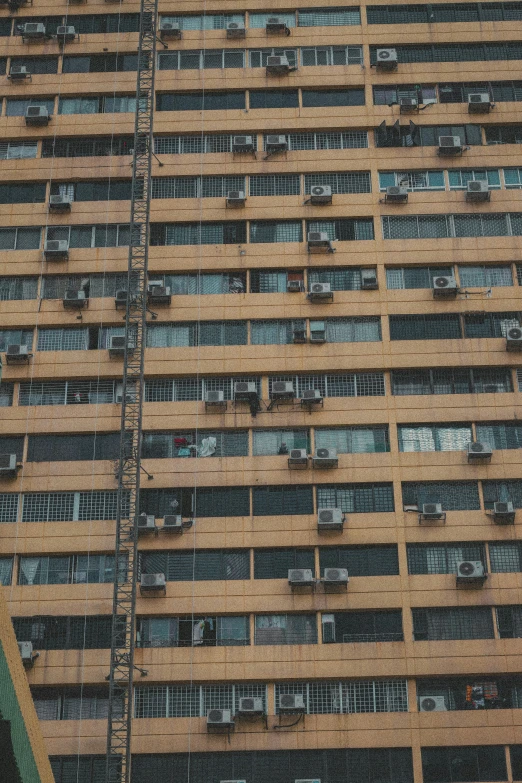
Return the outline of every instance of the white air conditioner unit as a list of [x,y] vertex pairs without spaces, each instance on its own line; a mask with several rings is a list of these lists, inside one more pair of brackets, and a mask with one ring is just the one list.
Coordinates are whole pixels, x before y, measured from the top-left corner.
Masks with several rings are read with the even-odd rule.
[[315,579],[311,569],[290,569],[288,572],[288,583],[293,587],[307,587],[315,585]]
[[457,584],[476,584],[483,585],[487,578],[485,571],[484,564],[480,561],[458,561],[456,565],[456,578]]
[[220,405],[226,404],[226,402],[223,390],[216,390],[214,391],[207,391],[205,397],[205,403],[208,405]]
[[471,180],[467,182],[466,197],[466,201],[477,201],[481,202],[490,200],[490,192],[487,180]]
[[50,118],[48,110],[45,106],[38,106],[27,106],[25,113],[25,121],[27,126],[41,126],[48,125]]
[[64,296],[63,301],[64,308],[83,309],[88,303],[88,299],[85,290],[67,289]]
[[44,256],[46,260],[67,260],[69,257],[69,244],[68,240],[47,240],[44,245]]
[[46,32],[46,26],[42,23],[38,23],[28,22],[22,25],[22,37],[30,39],[42,39],[47,37]]
[[379,69],[391,71],[397,69],[398,61],[397,50],[394,48],[381,48],[376,50],[376,65]]
[[451,298],[456,297],[458,290],[457,282],[454,276],[440,275],[433,278],[433,294],[434,298]]
[[307,233],[307,240],[308,250],[310,253],[319,252],[332,252],[332,245],[326,232],[320,232],[312,231]]
[[7,364],[13,363],[27,363],[31,355],[28,346],[24,345],[12,344],[8,344],[6,348],[5,355],[6,360]]
[[492,448],[487,444],[479,442],[472,442],[468,444],[467,453],[468,463],[477,462],[490,461],[492,457]]
[[149,303],[157,305],[170,304],[172,299],[170,287],[164,286],[162,280],[157,281],[149,281],[147,289],[147,296]]
[[150,532],[154,532],[156,529],[156,520],[154,515],[149,515],[143,512],[144,513],[139,514],[137,522],[138,531]]
[[246,31],[244,23],[236,22],[229,22],[226,28],[226,32],[227,38],[232,39],[242,39],[246,37]]
[[332,204],[332,190],[331,186],[327,185],[315,185],[310,188],[310,203],[315,205],[316,204]]
[[233,136],[232,141],[232,152],[254,152],[254,140],[253,136],[241,136]]
[[226,202],[227,206],[244,206],[246,199],[245,191],[237,190],[235,191],[230,191],[227,193]]
[[310,321],[310,343],[316,343],[321,344],[326,342],[326,329],[324,321]]
[[289,468],[307,469],[308,465],[308,455],[306,449],[291,449],[289,453],[288,460],[288,464]]
[[49,210],[56,212],[63,212],[70,211],[73,199],[72,196],[63,194],[64,195],[51,195],[49,199]]
[[287,28],[286,22],[281,17],[274,16],[268,17],[265,25],[265,29],[267,33],[273,33],[286,32]]
[[230,731],[234,727],[234,723],[231,712],[230,710],[220,709],[212,709],[207,712],[207,730],[216,729],[225,729]]
[[164,593],[166,592],[166,581],[164,573],[153,573],[149,574],[142,574],[140,582],[140,593],[143,594],[148,592],[155,593],[160,591]]
[[263,699],[260,697],[242,697],[239,699],[238,712],[241,715],[249,716],[258,715],[264,715],[265,710],[264,709]]
[[257,386],[255,382],[248,382],[238,381],[234,383],[234,400],[237,401],[245,400],[246,401],[250,401],[258,398]]
[[522,351],[522,328],[519,326],[508,328],[506,335],[506,347],[507,351]]
[[424,519],[431,520],[439,520],[444,518],[445,516],[441,503],[423,503],[421,513]]
[[169,22],[162,22],[160,25],[160,37],[165,38],[173,38],[180,39],[182,36],[182,31],[179,26]]
[[298,292],[302,292],[304,289],[304,284],[302,280],[287,280],[287,292],[291,292],[293,293]]
[[344,568],[331,567],[329,568],[325,568],[324,571],[323,582],[327,585],[347,585],[349,581],[348,570]]
[[58,41],[63,42],[71,41],[75,40],[77,34],[74,26],[66,25],[61,25],[57,27],[56,37]]
[[310,405],[323,402],[323,397],[321,391],[318,389],[307,389],[302,392],[301,403],[305,405],[307,404]]
[[312,466],[315,468],[331,468],[338,467],[338,461],[337,450],[330,448],[317,448],[312,459]]
[[430,695],[426,696],[420,697],[419,702],[419,712],[430,712],[447,711],[447,709],[444,696],[431,696]]
[[9,70],[9,75],[12,80],[23,80],[29,78],[31,74],[27,67],[22,65],[11,65],[10,72]]
[[279,697],[279,713],[290,712],[305,712],[305,702],[303,694],[281,694]]
[[15,478],[17,474],[17,454],[0,454],[0,478]]
[[266,136],[265,148],[267,152],[274,152],[283,151],[287,150],[288,144],[287,139],[285,135],[270,135],[272,134]]
[[22,661],[23,665],[32,665],[34,661],[33,643],[30,641],[19,641],[18,646]]
[[492,514],[495,522],[498,524],[514,524],[515,512],[514,504],[510,501],[498,501],[493,504],[493,510]]
[[407,188],[400,186],[389,186],[386,188],[385,199],[386,202],[402,203],[406,203],[408,200],[408,192]]
[[489,113],[491,108],[491,102],[489,94],[486,92],[481,93],[468,93],[468,113]]
[[440,136],[438,140],[438,149],[439,155],[457,155],[462,153],[463,147],[460,136],[447,136]]
[[377,270],[372,268],[365,269],[361,269],[361,290],[374,290],[378,289],[378,285]]
[[308,297],[311,301],[330,300],[330,302],[333,298],[333,294],[330,283],[324,283],[318,282],[310,284]]
[[283,398],[288,399],[293,399],[295,396],[295,392],[293,383],[289,381],[273,381],[272,386],[271,393],[272,399],[279,399]]
[[419,104],[417,98],[407,97],[400,97],[399,102],[400,112],[416,111]]
[[[112,357],[123,357],[125,352],[126,344],[126,339],[124,335],[109,335],[108,345],[109,355]],[[133,347],[130,343],[129,346],[129,351],[132,351]]]
[[285,56],[268,56],[266,66],[266,73],[274,75],[285,74],[289,72],[291,67],[288,58]]
[[162,529],[168,531],[181,532],[183,528],[181,515],[165,515],[163,518],[163,524]]

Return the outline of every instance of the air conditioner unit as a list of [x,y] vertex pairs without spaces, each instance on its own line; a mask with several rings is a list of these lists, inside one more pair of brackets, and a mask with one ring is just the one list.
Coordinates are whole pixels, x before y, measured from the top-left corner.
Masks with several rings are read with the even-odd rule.
[[417,98],[407,97],[400,97],[399,102],[400,112],[416,111],[419,104]]
[[311,187],[310,192],[310,203],[315,205],[316,204],[332,204],[332,190],[331,186],[327,185],[316,185]]
[[329,567],[324,569],[323,583],[327,585],[347,585],[349,581],[348,570],[344,568]]
[[254,715],[264,715],[265,710],[264,709],[263,699],[260,697],[242,697],[239,699],[238,714],[247,716]]
[[182,36],[182,31],[180,27],[172,23],[166,22],[162,22],[160,26],[160,37],[165,38],[173,38],[180,39]]
[[76,39],[77,34],[74,26],[66,25],[61,25],[57,27],[56,36],[57,40],[64,43],[68,41],[72,41]]
[[302,280],[287,280],[287,292],[302,292],[304,289],[304,284]]
[[22,25],[22,37],[30,39],[42,39],[47,37],[45,24],[39,23],[28,22]]
[[284,74],[288,73],[290,70],[290,62],[286,56],[268,56],[266,66],[266,72],[273,75]]
[[462,153],[463,147],[460,136],[440,136],[438,140],[438,151],[439,155],[457,155]]
[[255,382],[247,382],[239,381],[234,383],[234,400],[239,401],[243,400],[246,401],[250,401],[258,398],[257,386]]
[[300,328],[294,328],[293,333],[293,344],[303,344],[307,342],[307,338],[306,327]]
[[333,294],[330,283],[319,283],[312,283],[309,288],[309,293],[308,298],[312,301],[329,300],[333,300]]
[[[109,338],[108,345],[109,355],[112,357],[123,357],[125,352],[126,344],[126,339],[124,335],[110,335]],[[132,351],[133,347],[130,343],[129,346],[129,351]]]
[[288,144],[287,139],[285,135],[267,135],[266,137],[265,148],[267,152],[274,152],[283,151],[287,150]]
[[376,66],[380,69],[389,71],[397,69],[398,61],[397,50],[394,48],[384,48],[376,50]]
[[89,301],[86,294],[84,290],[67,289],[64,296],[63,301],[64,308],[83,309]]
[[377,269],[361,269],[361,290],[374,290],[378,289]]
[[310,343],[322,343],[326,342],[326,330],[324,321],[310,321]]
[[5,356],[7,364],[24,363],[28,363],[29,359],[31,355],[28,346],[15,344],[8,344],[5,352]]
[[289,468],[300,469],[306,469],[308,466],[308,455],[306,449],[291,449],[289,453],[288,462]]
[[439,520],[444,518],[445,514],[442,508],[442,503],[423,503],[421,513],[424,519],[433,520]]
[[254,152],[254,141],[253,136],[233,136],[232,141],[232,152]]
[[468,463],[477,462],[490,461],[492,457],[492,448],[487,444],[479,442],[472,442],[468,444],[467,451]]
[[9,77],[13,80],[23,80],[29,78],[31,74],[27,67],[22,65],[11,65],[9,73]]
[[522,328],[519,326],[509,328],[506,333],[506,347],[507,351],[522,351]]
[[454,276],[441,275],[433,278],[433,294],[434,298],[452,298],[456,297],[458,290],[457,282]]
[[128,294],[127,290],[121,289],[116,291],[115,298],[115,305],[116,309],[122,308],[126,307],[128,298]]
[[144,513],[139,514],[137,522],[138,532],[154,532],[156,529],[156,520],[154,515],[149,515],[143,512]]
[[22,661],[23,665],[32,665],[34,661],[33,643],[30,641],[19,641],[18,646]]
[[332,252],[332,245],[326,232],[322,232],[310,231],[307,235],[308,252],[312,253],[323,252]]
[[307,587],[315,585],[315,579],[311,569],[290,569],[288,572],[288,583],[293,587]]
[[286,22],[280,17],[274,16],[267,18],[265,29],[267,33],[273,33],[286,32],[287,28]]
[[244,206],[246,199],[245,192],[240,190],[230,191],[227,193],[226,202],[227,206]]
[[230,730],[234,728],[234,723],[231,712],[230,710],[220,709],[212,709],[207,712],[207,730],[216,729],[223,729]]
[[162,529],[168,531],[181,532],[183,528],[181,515],[165,515],[163,518],[163,525]]
[[515,512],[514,504],[510,501],[498,501],[493,504],[493,510],[492,514],[495,522],[498,524],[514,524]]
[[318,389],[307,389],[302,392],[301,403],[303,405],[311,405],[323,402],[323,397],[321,391]]
[[444,696],[424,696],[419,699],[419,712],[430,712],[447,711],[445,700]]
[[305,710],[305,702],[303,694],[281,694],[279,697],[279,713],[292,712],[298,712],[303,713]]
[[468,93],[468,113],[490,113],[491,105],[490,95],[486,92],[481,93]]
[[466,199],[468,201],[490,201],[490,192],[487,180],[471,180],[467,182]]
[[272,386],[271,393],[272,399],[279,399],[283,398],[288,399],[293,399],[295,396],[295,392],[293,383],[289,381],[273,381]]
[[458,561],[456,565],[456,578],[457,584],[476,584],[483,585],[487,578],[485,571],[484,564],[480,561]]
[[71,195],[51,195],[49,199],[49,210],[56,212],[63,212],[70,211],[73,199]]
[[406,203],[408,200],[408,192],[407,188],[400,186],[388,186],[386,189],[385,198],[385,202]]
[[17,474],[17,454],[0,454],[0,478],[15,478]]
[[232,39],[242,39],[246,37],[246,31],[244,23],[234,22],[229,22],[226,28],[226,32],[227,38]]
[[147,291],[147,296],[149,303],[157,305],[170,305],[172,297],[170,287],[163,285],[162,281],[149,281]]
[[25,121],[27,126],[43,126],[49,124],[50,116],[48,110],[45,106],[27,106],[25,113]]
[[312,466],[315,468],[329,468],[338,467],[338,458],[336,449],[326,448],[319,448],[316,449],[312,459]]
[[44,245],[44,256],[46,260],[67,260],[69,257],[69,244],[68,240],[47,240]]
[[166,592],[166,581],[164,573],[154,573],[150,574],[142,574],[140,582],[140,593],[142,594],[150,592],[155,593],[160,591],[164,593]]
[[214,391],[207,391],[205,397],[205,403],[208,405],[222,405],[226,402],[223,390],[218,390]]

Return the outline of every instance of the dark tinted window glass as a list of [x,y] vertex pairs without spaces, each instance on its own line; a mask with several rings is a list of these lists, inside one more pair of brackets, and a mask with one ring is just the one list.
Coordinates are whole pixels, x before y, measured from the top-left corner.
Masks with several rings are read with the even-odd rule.
[[469,783],[477,781],[500,781],[507,780],[507,773],[503,746],[458,746],[456,747],[433,747],[421,749],[422,757],[424,783]]
[[241,109],[245,109],[245,96],[244,92],[210,92],[202,93],[198,92],[196,93],[185,93],[161,94],[157,96],[157,108],[159,111],[218,110]]
[[295,108],[299,106],[298,94],[298,90],[251,90],[249,97],[249,104],[251,109],[287,108]]
[[364,89],[351,89],[347,90],[302,90],[302,103],[303,107],[316,107],[357,106],[364,105],[365,101]]
[[39,435],[29,436],[27,461],[32,462],[59,461],[71,461],[101,459],[112,460],[119,457],[120,439],[120,433],[105,433],[96,435]]
[[311,486],[289,485],[291,486],[279,486],[253,487],[253,516],[276,515],[309,514],[313,513],[313,490]]
[[298,568],[303,568],[315,570],[313,550],[307,550],[279,548],[275,549],[256,550],[254,553],[254,579],[287,579],[289,569]]
[[395,575],[399,574],[398,552],[396,544],[386,546],[363,546],[341,547],[325,547],[320,549],[320,569],[322,575],[325,568],[334,567],[347,568],[350,577],[363,576]]

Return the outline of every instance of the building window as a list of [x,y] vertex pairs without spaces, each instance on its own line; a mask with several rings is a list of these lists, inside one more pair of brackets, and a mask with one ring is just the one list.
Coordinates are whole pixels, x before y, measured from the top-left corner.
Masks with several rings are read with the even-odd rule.
[[493,542],[488,543],[491,569],[491,573],[518,573],[522,572],[522,546],[521,542],[515,541],[503,541]]
[[158,53],[158,70],[189,70],[212,69],[241,68],[245,68],[245,54],[244,50],[236,49],[207,49],[203,50],[185,50],[162,52]]
[[394,510],[393,487],[392,483],[362,483],[358,484],[317,485],[317,508],[330,508],[335,507],[340,508],[346,513],[371,513],[390,512]]
[[450,511],[471,510],[480,510],[480,504],[478,490],[478,481],[454,481],[440,482],[433,481],[429,482],[402,482],[403,507],[409,510],[418,510],[426,503],[441,503],[444,510]]
[[479,710],[513,708],[520,708],[520,698],[522,691],[522,682],[517,678],[505,678],[489,675],[482,677],[455,678],[451,677],[438,680],[417,680],[417,691],[419,706],[423,698],[435,696],[441,696],[444,700],[444,706],[446,710],[454,711],[463,710]]
[[68,242],[70,248],[80,248],[113,247],[128,246],[130,238],[130,226],[127,224],[100,224],[102,225],[68,226],[55,226],[46,228],[46,241],[53,240],[64,240]]
[[204,517],[233,517],[250,516],[250,491],[248,487],[212,487],[208,488],[189,488],[173,490],[151,490],[143,489],[140,495],[141,501],[140,511],[160,517],[170,514],[181,514],[187,517],[195,516]]
[[151,246],[176,245],[240,244],[246,242],[246,222],[206,223],[151,224]]
[[256,243],[303,242],[301,221],[250,221],[250,243]]
[[[195,136],[155,136],[154,142],[156,154],[200,154],[232,152],[234,134],[203,134]],[[252,137],[255,151],[257,148],[257,134]]]
[[458,339],[462,338],[462,328],[460,316],[456,314],[428,314],[424,315],[389,315],[390,340],[437,340]]
[[172,618],[166,617],[144,618],[138,619],[136,646],[140,648],[175,647],[245,646],[250,644],[249,625],[249,616],[234,616],[222,617],[210,616],[202,617],[195,615],[187,618]]
[[398,550],[396,544],[391,545],[353,546],[339,546],[321,547],[319,551],[320,557],[320,570],[322,575],[325,568],[347,568],[350,577],[389,576],[399,574]]
[[308,429],[269,429],[265,430],[253,430],[253,456],[260,456],[288,454],[293,449],[305,449],[308,454],[310,451],[310,434]]
[[447,424],[449,425],[422,425],[416,426],[398,425],[398,433],[399,451],[404,452],[452,451],[459,451],[466,450],[467,446],[473,439],[471,425]]
[[0,557],[0,585],[7,586],[11,585],[13,566],[13,557]]
[[209,710],[214,709],[229,709],[235,715],[239,712],[240,699],[246,697],[261,698],[265,712],[267,708],[267,687],[263,684],[230,684],[193,685],[161,685],[137,687],[135,691],[135,701],[134,718],[155,718],[206,717]]
[[500,393],[513,391],[511,372],[509,368],[445,368],[433,370],[402,370],[392,371],[391,375],[392,395],[456,394],[483,393]]
[[[13,624],[16,636],[18,641],[31,641],[35,650],[66,650],[105,649],[110,648],[111,642],[112,615],[87,615],[85,616],[55,616],[13,617]],[[125,624],[125,617],[120,618]]]
[[314,549],[283,548],[275,548],[271,549],[258,549],[254,551],[254,579],[288,579],[288,573],[290,569],[309,569],[315,574],[315,570]]
[[316,615],[312,614],[282,614],[280,615],[256,615],[255,620],[255,645],[289,645],[318,644]]
[[[270,16],[273,16],[274,12],[270,13],[249,13],[249,28],[262,28],[266,27],[267,21]],[[277,13],[278,17],[283,21],[287,28],[291,28],[296,26],[296,16],[294,11],[289,13]]]
[[226,197],[229,191],[236,190],[245,191],[245,176],[188,176],[186,177],[154,177],[152,183],[152,198],[160,199],[167,198],[219,198]]
[[384,426],[366,427],[322,428],[315,428],[315,448],[334,448],[339,453],[380,453],[389,451],[389,440],[388,425]]
[[37,351],[77,351],[88,350],[90,346],[90,332],[89,328],[75,328],[49,329],[40,329],[38,333]]
[[298,9],[298,27],[327,26],[337,26],[360,25],[361,21],[360,9],[357,7],[343,7],[339,8]]
[[350,374],[278,376],[269,376],[269,397],[273,397],[272,388],[274,382],[281,381],[293,382],[297,397],[301,396],[306,389],[318,389],[324,397],[384,396],[385,390],[384,375],[380,373],[361,373],[355,374]]
[[7,142],[0,142],[0,160],[23,159],[36,158],[37,154],[38,142],[12,141]]
[[482,484],[484,499],[484,508],[491,511],[495,502],[512,502],[515,508],[522,508],[522,480],[507,480],[503,481],[485,480]]
[[294,340],[294,332],[306,332],[306,323],[304,319],[297,319],[294,320],[251,321],[251,344],[256,345],[279,344],[292,344]]
[[301,55],[301,66],[330,66],[363,65],[363,51],[361,46],[344,46],[338,45],[336,46],[326,46],[302,47],[300,51]]
[[26,330],[17,329],[13,330],[0,330],[0,351],[4,353],[9,345],[18,345],[27,346],[29,350],[31,350],[33,341],[33,334],[32,330]]
[[68,435],[29,435],[28,443],[27,462],[73,461],[114,460],[119,459],[120,445],[120,432],[115,433],[100,433],[81,435],[72,434]]
[[333,643],[357,643],[380,642],[392,642],[403,641],[402,620],[401,610],[375,610],[371,611],[362,611],[340,612],[322,615],[322,644]]
[[168,581],[193,581],[245,580],[250,578],[250,557],[249,550],[218,550],[201,551],[155,552],[149,551],[140,553],[141,572],[146,574],[163,573]]
[[470,606],[466,607],[444,607],[412,608],[414,641],[419,641],[479,639],[490,639],[494,638],[493,624],[491,608],[487,606]]
[[242,109],[246,109],[245,100],[245,93],[241,91],[234,92],[214,91],[206,92],[161,93],[156,96],[156,107],[158,111],[204,111]]
[[344,268],[308,269],[308,281],[309,285],[319,282],[329,284],[332,291],[349,291],[361,289],[361,270],[356,267],[352,268]]
[[459,561],[469,560],[480,561],[486,566],[485,546],[481,543],[467,542],[463,543],[407,544],[408,574],[456,574],[457,565]]
[[92,492],[34,493],[27,493],[23,494],[22,522],[73,521],[108,520],[116,520],[117,502],[117,491],[93,491]]
[[2,277],[0,280],[0,301],[31,300],[37,298],[38,286],[38,278],[30,277]]
[[17,522],[18,516],[19,497],[18,493],[0,493],[0,523],[6,523]]
[[[460,62],[495,61],[502,60],[517,60],[522,59],[522,51],[519,42],[495,42],[491,43],[475,43],[396,45],[397,54],[399,63]],[[376,62],[376,51],[380,46],[371,45],[370,50],[370,61],[373,66]]]
[[226,431],[210,431],[198,430],[198,431],[162,432],[144,433],[142,445],[142,457],[151,459],[180,457],[184,458],[197,457],[201,458],[212,457],[248,456],[248,432],[236,430]]
[[252,68],[259,68],[267,66],[268,58],[272,56],[282,56],[287,58],[289,63],[290,67],[297,68],[298,62],[298,50],[294,48],[265,48],[261,49],[249,49],[248,53],[249,57],[249,66]]
[[182,30],[221,30],[226,28],[229,23],[234,22],[240,24],[245,24],[245,19],[244,14],[206,14],[202,15],[161,15],[161,23],[169,23]]
[[4,184],[0,185],[0,204],[5,205],[23,203],[44,203],[46,196],[46,183],[18,183],[16,184]]
[[511,422],[497,422],[489,424],[476,423],[476,439],[480,442],[489,444],[492,449],[515,449],[522,448],[522,425],[516,421]]
[[466,783],[470,781],[507,781],[507,773],[504,746],[495,745],[479,746],[435,747],[421,748],[423,775],[424,783]]
[[346,219],[314,221],[311,220],[307,221],[307,232],[322,232],[326,233],[331,241],[349,241],[374,240],[374,227],[372,218],[358,218],[356,219]]
[[458,169],[453,169],[448,171],[449,190],[461,190],[466,189],[469,182],[476,181],[484,181],[488,183],[489,190],[501,188],[500,181],[500,174],[498,169],[482,169],[476,170]]
[[172,347],[232,345],[247,345],[247,321],[210,321],[202,322],[186,322],[178,324],[152,324],[147,330],[147,336],[146,343],[147,347]]
[[75,30],[80,34],[110,34],[128,32],[139,32],[139,25],[140,19],[138,13],[126,13],[104,14],[100,14],[71,15],[67,14],[67,24],[75,27]]
[[333,194],[371,193],[371,180],[369,172],[341,172],[343,173],[305,174],[304,178],[305,188],[305,193],[310,195],[312,187],[319,185],[326,185],[331,187]]
[[[114,579],[114,573],[115,559],[114,555],[90,555],[77,555],[20,557],[18,580],[18,585],[83,584],[95,584],[112,583]],[[121,575],[123,579],[126,566],[125,558],[121,555],[120,566]]]
[[505,337],[509,328],[519,326],[520,318],[520,313],[516,312],[498,313],[481,313],[477,314],[469,313],[464,314],[463,318],[464,328],[464,336],[472,338],[494,338]]
[[24,117],[29,106],[33,107],[36,106],[45,109],[51,116],[54,112],[54,98],[45,100],[37,98],[33,99],[29,98],[6,98],[6,117]]
[[39,249],[41,240],[41,227],[31,228],[12,228],[0,229],[0,251],[7,250],[26,250]]
[[[368,135],[367,131],[361,130],[352,130],[343,132],[293,133],[287,134],[288,149],[293,151],[300,150],[322,150],[345,149],[368,148]],[[266,147],[266,135],[264,138]]]
[[432,190],[445,190],[444,171],[423,171],[419,170],[402,172],[398,171],[393,172],[379,172],[379,180],[380,190],[384,191],[387,187],[394,186],[406,187],[410,192]]
[[453,276],[453,266],[441,267],[395,267],[386,269],[386,274],[387,288],[392,290],[403,289],[433,289],[433,279],[438,276]]
[[164,285],[170,288],[172,295],[206,295],[236,293],[246,293],[246,272],[221,272],[219,273],[198,273],[154,275],[155,280],[161,279]]
[[358,89],[353,88],[345,90],[332,89],[326,90],[316,90],[302,89],[302,104],[304,108],[311,107],[338,107],[361,106],[365,105],[365,93],[364,88]]
[[487,145],[504,144],[518,144],[522,143],[522,126],[513,125],[509,126],[491,125],[485,125],[485,137]]
[[[65,139],[63,138],[51,138],[42,140],[42,158],[55,157],[81,157],[104,156],[117,156],[130,154],[134,142],[132,137],[114,136],[116,137],[90,139],[78,138]],[[35,148],[35,154],[31,157],[36,157],[36,145]]]
[[0,383],[0,407],[8,407],[12,406],[13,402],[14,386],[12,383]]
[[[69,781],[84,780],[88,783],[102,783],[105,774],[106,766],[106,756],[84,756],[77,755],[73,756],[59,756],[50,758],[52,770],[54,774],[55,783],[69,783]],[[120,775],[121,762],[119,757],[114,757],[114,766],[115,774]]]
[[35,405],[95,404],[111,403],[115,402],[116,382],[110,381],[86,381],[28,382],[20,383],[19,390],[18,405],[22,406]]
[[496,608],[497,625],[500,638],[522,638],[522,607],[518,605],[512,606],[502,606]]
[[311,485],[280,485],[278,486],[257,486],[252,489],[253,501],[253,516],[282,516],[308,514],[313,514],[313,489]]
[[367,713],[408,712],[407,687],[406,680],[353,680],[355,681],[327,682],[316,681],[306,682],[275,683],[275,696],[276,714],[280,713],[279,705],[281,696],[289,694],[298,694],[304,697],[306,714],[348,714]]
[[[457,136],[467,145],[482,145],[482,133],[481,126],[468,124],[455,126],[418,126],[410,120],[408,124],[400,125],[398,120],[393,125],[387,126],[384,120],[375,131],[375,146],[380,147],[402,147],[425,146],[438,146],[440,136],[450,135]],[[434,100],[428,100],[427,103],[434,103]]]
[[249,196],[273,196],[300,195],[301,190],[300,183],[300,176],[297,174],[267,174],[263,175],[249,175]]
[[399,103],[401,98],[414,98],[421,105],[428,105],[438,102],[437,95],[437,89],[435,85],[402,84],[400,85],[379,85],[373,87],[373,101],[374,105],[386,105],[391,106]]
[[155,379],[147,380],[145,384],[145,402],[178,402],[204,400],[208,391],[223,391],[225,400],[233,400],[235,382],[250,382],[256,384],[257,394],[261,397],[261,382],[259,377],[240,377],[193,378]]
[[[31,691],[37,715],[40,720],[76,720],[107,719],[109,706],[108,690],[102,687],[88,686],[82,686],[78,688],[68,687],[62,690],[57,690],[49,688],[36,688]],[[121,715],[121,701],[118,705],[118,698],[115,705],[117,714]]]
[[488,266],[484,265],[476,266],[458,266],[460,283],[461,287],[508,287],[513,286],[512,270],[510,265],[496,266]]

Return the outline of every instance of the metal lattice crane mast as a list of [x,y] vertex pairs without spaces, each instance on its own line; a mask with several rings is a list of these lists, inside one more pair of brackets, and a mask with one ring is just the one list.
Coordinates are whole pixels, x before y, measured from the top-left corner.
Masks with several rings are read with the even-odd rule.
[[131,751],[137,562],[137,518],[139,513],[140,463],[144,377],[145,322],[147,309],[147,278],[150,223],[151,167],[153,152],[153,130],[156,35],[158,0],[141,0],[132,181],[132,191],[125,327],[125,346],[122,401],[115,554],[116,553],[110,664],[106,783],[130,783],[131,765]]

